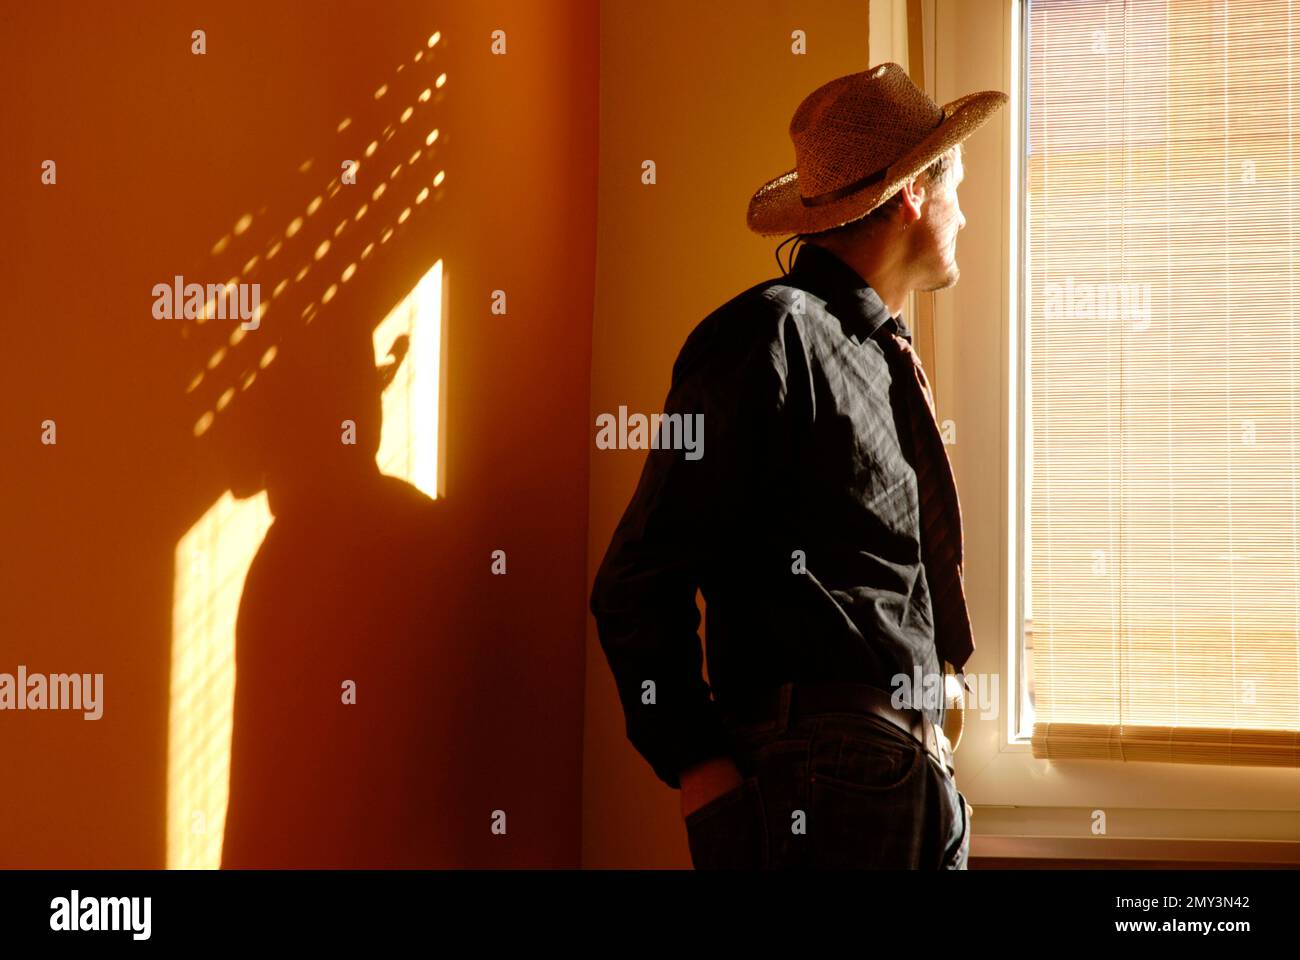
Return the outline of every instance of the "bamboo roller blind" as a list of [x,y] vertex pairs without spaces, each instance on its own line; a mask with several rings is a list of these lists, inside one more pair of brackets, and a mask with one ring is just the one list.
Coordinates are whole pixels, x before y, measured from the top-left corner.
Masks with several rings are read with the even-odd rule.
[[1300,766],[1300,505],[1297,494],[1298,410],[1297,257],[1300,198],[1294,154],[1300,99],[1300,0],[1032,0],[1026,15],[1025,381],[1026,645],[1034,702],[1033,753],[1039,757]]

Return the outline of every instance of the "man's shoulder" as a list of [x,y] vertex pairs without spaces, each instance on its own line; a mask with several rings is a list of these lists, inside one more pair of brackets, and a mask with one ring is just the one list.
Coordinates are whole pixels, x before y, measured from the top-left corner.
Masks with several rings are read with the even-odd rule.
[[820,306],[824,305],[822,300],[799,285],[794,277],[773,277],[760,282],[737,294],[725,303],[716,308],[710,315],[726,317],[737,314],[752,314],[757,312],[761,315],[779,317],[790,313],[801,314],[808,303]]
[[785,318],[792,318],[799,324],[810,310],[815,311],[823,305],[822,301],[785,278],[776,277],[761,281],[740,292],[715,308],[692,329],[683,347],[683,354],[701,350],[727,349],[744,352],[782,335]]
[[691,329],[680,349],[674,367],[674,379],[690,371],[709,367],[728,366],[752,354],[779,334],[782,319],[786,312],[779,295],[773,296],[771,281],[764,281],[738,293],[712,310]]

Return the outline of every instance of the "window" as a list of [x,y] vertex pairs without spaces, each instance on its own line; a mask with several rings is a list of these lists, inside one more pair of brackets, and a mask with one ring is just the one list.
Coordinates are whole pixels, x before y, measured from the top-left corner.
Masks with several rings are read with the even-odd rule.
[[1236,3],[1214,0],[1031,0],[1022,14],[1023,190],[1021,236],[1023,664],[1034,756],[1300,767],[1300,527],[1296,283],[1298,200],[1293,152],[1300,85],[1300,25],[1294,0]]

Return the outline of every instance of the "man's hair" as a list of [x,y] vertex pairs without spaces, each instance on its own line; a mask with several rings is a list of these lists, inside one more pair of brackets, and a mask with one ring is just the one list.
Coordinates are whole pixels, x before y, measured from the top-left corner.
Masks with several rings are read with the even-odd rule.
[[[879,206],[865,216],[838,227],[816,233],[800,234],[804,240],[822,240],[862,230],[868,230],[891,219],[902,204],[903,194],[901,188],[888,198]],[[959,142],[936,159],[919,174],[930,186],[942,186],[947,184],[952,177],[957,155],[962,146]]]

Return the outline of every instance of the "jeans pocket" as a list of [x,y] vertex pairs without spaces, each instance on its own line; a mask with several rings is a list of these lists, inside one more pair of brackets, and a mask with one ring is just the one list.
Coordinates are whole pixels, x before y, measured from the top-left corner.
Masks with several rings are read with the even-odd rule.
[[689,849],[694,869],[760,869],[766,866],[768,859],[768,837],[764,804],[757,776],[749,776],[737,787],[713,799],[687,816],[685,822]]
[[810,867],[840,869],[917,869],[921,864],[926,828],[925,803],[930,781],[924,750],[919,743],[884,732],[877,739],[868,727],[861,727],[861,736],[835,728],[815,740],[808,784],[807,848]]
[[918,774],[925,760],[924,748],[908,735],[880,721],[862,720],[850,726],[828,723],[820,729],[813,745],[811,765],[812,779],[842,788],[847,791],[868,794],[892,791],[904,785]]

